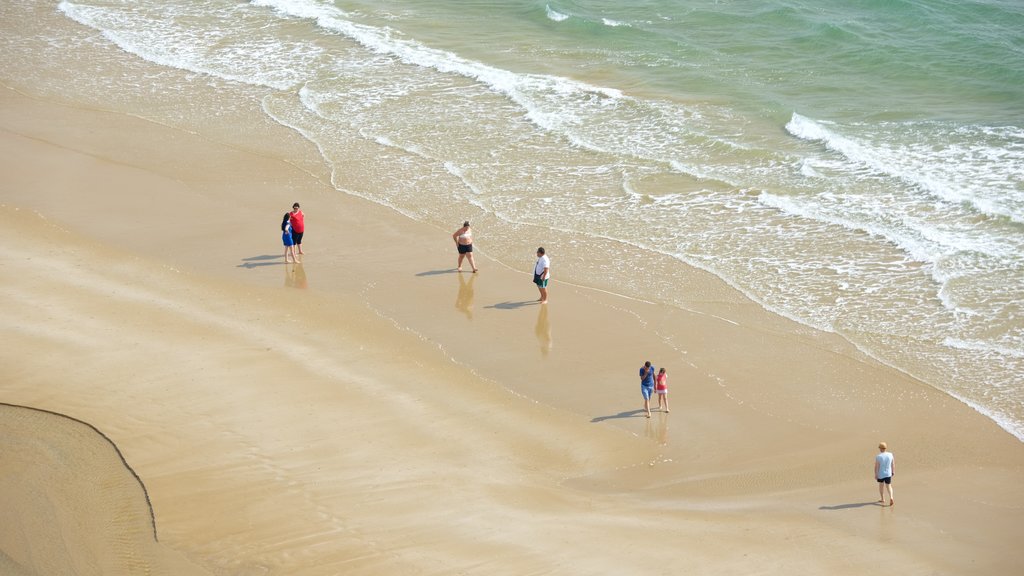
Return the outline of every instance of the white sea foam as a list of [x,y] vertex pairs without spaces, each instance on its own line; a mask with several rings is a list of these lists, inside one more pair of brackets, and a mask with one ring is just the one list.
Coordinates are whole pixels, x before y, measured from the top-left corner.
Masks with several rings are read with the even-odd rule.
[[[882,176],[868,176],[830,161],[827,168],[829,176],[815,179],[815,183],[826,190],[790,195],[762,194],[761,202],[794,216],[872,234],[899,247],[917,261],[930,265],[926,268],[937,287],[936,296],[944,308],[956,314],[976,319],[1013,317],[1013,302],[1020,300],[1007,287],[1019,282],[1020,257],[1024,252],[1024,238],[1010,208],[1018,201],[1020,180],[995,183],[986,181],[963,184],[963,192],[943,194],[944,199],[936,203],[934,191],[959,183],[966,175],[977,174],[991,170],[1012,178],[1017,166],[1004,161],[1016,153],[1011,150],[999,156],[997,163],[973,161],[967,158],[992,149],[992,144],[978,141],[974,136],[983,133],[1003,139],[1020,136],[1014,130],[965,128],[959,132],[970,136],[959,146],[929,146],[932,156],[919,150],[912,133],[909,144],[893,141],[907,134],[893,134],[891,126],[874,126],[873,144],[861,136],[856,139],[841,135],[835,125],[795,116],[786,129],[801,139],[822,142],[856,165],[867,166]],[[927,132],[930,138],[945,142],[934,126],[907,128]],[[962,151],[970,146],[971,154]]]
[[1024,442],[1024,425],[1003,411],[990,408],[985,406],[978,402],[963,397],[957,394],[952,395],[966,404],[982,415],[987,417],[994,422],[1001,428],[1017,438],[1019,441]]
[[68,18],[101,32],[104,37],[124,51],[160,65],[210,76],[230,81],[282,90],[300,85],[310,73],[305,63],[314,62],[323,56],[323,51],[314,44],[282,41],[259,32],[263,23],[250,24],[242,7],[230,7],[217,15],[233,25],[207,28],[183,26],[180,22],[194,20],[200,15],[209,19],[209,14],[190,12],[191,7],[161,5],[159,9],[140,10],[129,12],[111,7],[89,6],[64,0],[57,6]]
[[[845,230],[863,232],[897,247],[912,259],[926,264],[921,270],[933,281],[932,285],[919,288],[933,294],[942,307],[970,326],[977,323],[986,323],[986,319],[1012,317],[1014,304],[1020,297],[1013,294],[1013,285],[1020,281],[1020,275],[1011,272],[1014,266],[1013,247],[996,256],[991,255],[992,250],[973,250],[972,246],[986,247],[993,239],[977,240],[957,229],[946,231],[936,227],[920,226],[928,234],[921,234],[913,228],[901,227],[905,219],[868,218],[856,215],[832,194],[823,194],[808,198],[790,197],[764,192],[757,197],[760,203],[795,218],[807,225],[820,222],[818,234],[846,235]],[[859,281],[857,291],[870,292],[863,282]],[[886,275],[875,277],[884,281]],[[828,231],[838,226],[838,231]]]
[[561,22],[566,20],[570,18],[570,16],[566,14],[561,13],[553,9],[552,9],[550,5],[545,5],[545,9],[547,17],[551,20],[557,22]]
[[610,98],[621,98],[623,93],[614,89],[595,86],[561,77],[532,74],[517,74],[464,58],[450,52],[431,48],[416,41],[397,38],[392,30],[359,24],[345,19],[345,13],[331,6],[316,4],[309,0],[252,0],[252,4],[272,8],[285,15],[314,20],[318,26],[344,35],[358,42],[374,52],[392,55],[409,64],[435,69],[441,72],[456,74],[482,82],[517,101],[523,100],[527,91],[549,92],[563,96],[592,94]]
[[[333,6],[314,4],[309,0],[253,0],[253,4],[273,9],[282,15],[313,20],[320,27],[346,36],[374,52],[395,57],[404,63],[472,79],[509,98],[524,110],[528,119],[542,129],[563,135],[579,147],[597,152],[627,154],[638,158],[667,162],[676,157],[693,157],[688,140],[666,138],[664,134],[682,134],[695,129],[695,122],[703,120],[696,111],[657,103],[640,103],[614,88],[596,86],[565,77],[539,74],[519,74],[426,46],[414,40],[400,38],[391,29],[362,25],[347,19],[344,13]],[[709,145],[740,149],[744,146],[732,140],[713,137]],[[635,109],[635,114],[623,114],[628,108]],[[716,117],[708,122],[722,121]],[[680,151],[671,148],[685,146]]]
[[[250,0],[250,5],[271,8],[285,15],[306,19],[311,19],[319,23],[321,19],[326,22],[345,17],[347,13],[333,4],[321,3],[309,0]],[[330,27],[326,24],[321,24],[322,27]]]
[[[1024,137],[1019,129],[970,126],[949,127],[932,123],[927,125],[877,124],[871,126],[877,143],[844,135],[836,125],[811,119],[794,113],[785,128],[793,135],[804,140],[821,142],[829,149],[841,154],[850,161],[915,186],[942,201],[954,204],[967,203],[981,214],[1008,218],[1017,223],[1024,223],[1024,192],[1019,188],[1024,181]],[[935,141],[950,142],[940,148],[935,145]],[[987,144],[982,136],[995,141]]]
[[951,347],[966,350],[990,353],[994,353],[1008,357],[1020,359],[1024,359],[1024,346],[1020,347],[1013,347],[997,345],[989,341],[971,340],[950,337],[944,340],[944,344]]
[[467,178],[462,169],[453,162],[447,161],[442,164],[446,170],[465,184],[466,186],[475,196],[480,196],[483,192]]
[[766,206],[774,208],[790,215],[843,228],[847,230],[864,232],[886,240],[895,242],[915,259],[924,262],[933,262],[942,254],[933,243],[927,242],[920,238],[905,237],[901,238],[890,229],[878,223],[851,219],[822,209],[819,203],[813,201],[804,201],[791,197],[782,196],[768,192],[762,192],[758,197],[759,202]]
[[670,160],[668,163],[670,167],[680,173],[692,176],[698,179],[710,182],[720,182],[732,187],[740,187],[740,182],[731,179],[726,175],[719,175],[697,165],[690,164],[686,164],[677,160]]
[[[997,260],[1014,259],[1024,244],[994,229],[987,235],[979,235],[977,227],[968,229],[957,225],[959,221],[953,218],[949,223],[933,221],[912,214],[914,206],[910,204],[901,206],[892,198],[878,200],[868,196],[851,196],[840,193],[822,193],[805,197],[786,196],[765,192],[758,197],[761,203],[791,215],[874,235],[901,248],[917,261],[934,264],[958,253],[973,252]],[[936,280],[943,281],[949,279],[942,268],[936,268]],[[895,214],[886,213],[895,209]]]
[[[285,16],[312,20],[321,28],[342,34],[374,52],[395,57],[404,63],[472,79],[507,97],[521,107],[530,121],[544,130],[562,135],[578,147],[596,152],[629,155],[640,159],[669,162],[678,157],[694,158],[694,146],[723,147],[740,150],[745,146],[730,139],[702,136],[695,138],[667,138],[666,134],[685,134],[694,130],[702,119],[695,111],[658,103],[642,103],[626,96],[616,89],[596,86],[560,76],[516,73],[426,46],[414,40],[401,38],[391,29],[363,25],[350,20],[346,13],[330,5],[314,3],[310,0],[252,0],[252,5],[270,8]],[[716,117],[708,122],[723,121]]]

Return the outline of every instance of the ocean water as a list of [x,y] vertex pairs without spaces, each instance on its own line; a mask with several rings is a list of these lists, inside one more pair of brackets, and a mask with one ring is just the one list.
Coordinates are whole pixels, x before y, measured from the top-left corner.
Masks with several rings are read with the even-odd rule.
[[[288,126],[315,144],[340,193],[360,196],[446,229],[473,219],[487,254],[513,266],[543,243],[553,256],[555,279],[611,290],[633,297],[684,307],[701,297],[683,290],[684,264],[711,272],[768,309],[815,328],[840,334],[864,352],[966,402],[1024,441],[1024,4],[1013,0],[717,0],[564,1],[67,0],[33,6],[69,23],[4,39],[0,67],[7,79],[60,97],[148,113],[163,121],[201,132],[204,119],[255,105],[268,121]],[[59,86],[47,85],[47,67],[82,78]],[[14,55],[43,54],[46,64],[27,69]],[[679,263],[641,271],[621,263],[648,261]],[[174,106],[169,94],[178,93],[191,107]],[[24,8],[6,6],[2,18]]]

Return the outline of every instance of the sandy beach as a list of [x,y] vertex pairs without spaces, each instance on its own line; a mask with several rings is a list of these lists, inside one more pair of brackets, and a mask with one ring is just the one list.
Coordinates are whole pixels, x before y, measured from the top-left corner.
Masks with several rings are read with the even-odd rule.
[[[1024,562],[1019,530],[1024,523],[1024,445],[969,407],[865,356],[843,340],[774,316],[700,270],[680,290],[694,295],[690,309],[669,308],[574,284],[558,274],[558,246],[548,246],[554,274],[549,305],[540,306],[529,276],[535,241],[524,237],[521,261],[500,263],[488,257],[486,227],[477,228],[479,274],[456,273],[451,234],[465,217],[453,213],[451,229],[438,229],[335,190],[325,169],[125,115],[64,104],[4,87],[0,91],[0,201],[3,347],[0,353],[0,570],[10,574],[863,574],[884,569],[905,574],[1011,574]],[[672,412],[643,417],[636,373],[646,359],[669,369]],[[303,265],[284,264],[277,223],[294,200],[302,203],[307,225]],[[884,439],[897,457],[896,507],[879,507],[872,467],[876,444]],[[309,144],[284,128],[266,130],[284,146],[314,156]]]

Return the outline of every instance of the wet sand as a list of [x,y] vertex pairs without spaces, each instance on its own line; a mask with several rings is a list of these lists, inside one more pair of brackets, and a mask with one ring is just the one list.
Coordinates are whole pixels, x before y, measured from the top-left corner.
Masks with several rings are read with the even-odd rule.
[[[1017,531],[1024,520],[1023,445],[972,409],[860,354],[844,341],[773,316],[700,271],[684,289],[700,295],[690,310],[672,309],[574,285],[552,245],[551,303],[542,307],[530,282],[534,245],[523,243],[523,261],[500,263],[488,258],[486,229],[477,229],[479,274],[457,274],[450,234],[465,217],[453,214],[451,230],[440,230],[336,191],[311,163],[286,161],[127,116],[60,105],[5,89],[0,92],[0,204],[3,337],[1,402],[59,413],[88,424],[63,431],[0,412],[4,509],[17,511],[0,531],[0,566],[14,574],[108,573],[127,558],[155,574],[260,574],[795,573],[863,574],[880,566],[907,574],[1011,574],[1024,558]],[[669,369],[672,413],[642,417],[636,371],[648,359]],[[284,265],[277,223],[294,200],[308,215],[303,266]],[[878,507],[871,463],[880,439],[897,455],[896,507]],[[158,540],[149,533],[141,483],[150,499]],[[275,137],[305,145],[283,127]]]

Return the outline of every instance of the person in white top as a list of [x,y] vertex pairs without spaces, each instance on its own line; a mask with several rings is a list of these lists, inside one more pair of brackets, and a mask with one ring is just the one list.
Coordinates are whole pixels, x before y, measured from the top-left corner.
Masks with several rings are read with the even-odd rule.
[[895,472],[894,457],[892,453],[887,451],[887,443],[881,442],[878,446],[880,452],[875,458],[874,471],[876,480],[878,484],[880,499],[878,502],[885,506],[885,493],[888,492],[888,506],[893,506],[894,502],[893,491],[891,482]]
[[544,247],[539,247],[537,251],[537,261],[535,265],[534,276],[533,280],[539,289],[540,295],[539,302],[543,304],[547,303],[547,287],[550,276],[550,259],[546,256]]

